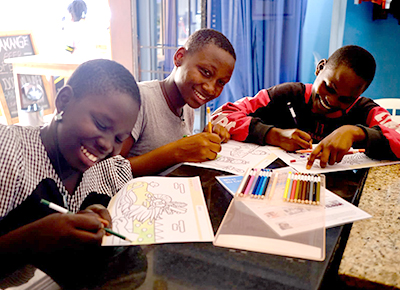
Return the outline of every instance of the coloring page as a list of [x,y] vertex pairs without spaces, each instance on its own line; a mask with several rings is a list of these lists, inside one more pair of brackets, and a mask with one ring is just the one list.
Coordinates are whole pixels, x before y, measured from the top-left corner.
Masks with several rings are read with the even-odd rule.
[[275,155],[271,153],[267,146],[262,146],[250,143],[238,142],[239,141],[229,140],[228,142],[221,145],[222,149],[217,155],[217,159],[198,163],[188,162],[184,164],[200,167],[215,169],[224,171],[239,175],[244,175],[246,170],[248,167],[257,168],[264,168],[270,164],[276,159]]
[[[111,200],[108,209],[112,218],[113,230],[119,234],[124,236],[133,242],[134,245],[139,245],[161,243],[181,242],[212,241],[214,237],[210,219],[204,198],[199,177],[186,178],[176,177],[143,177],[133,179],[122,188]],[[105,236],[102,245],[129,245],[130,243],[115,236]]]
[[[323,173],[341,171],[372,167],[400,163],[400,161],[377,160],[369,158],[368,156],[363,153],[357,153],[346,155],[344,157],[340,163],[336,163],[333,165],[328,164],[325,168],[321,168],[319,164],[319,160],[315,160],[314,164],[310,170],[306,170],[306,165],[308,157],[311,153],[302,153],[288,152],[278,147],[268,146],[271,152],[274,154],[291,167],[295,169],[296,171],[304,173]],[[316,146],[314,143],[314,147]]]

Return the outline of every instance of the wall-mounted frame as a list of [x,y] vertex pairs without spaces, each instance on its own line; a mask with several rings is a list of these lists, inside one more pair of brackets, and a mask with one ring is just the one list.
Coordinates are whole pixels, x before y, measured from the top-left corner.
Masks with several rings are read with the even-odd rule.
[[10,58],[31,56],[36,54],[36,49],[30,31],[12,31],[8,32],[0,32],[0,84],[2,89],[0,92],[0,103],[8,124],[19,123],[18,113],[21,109],[25,109],[34,102],[30,100],[26,97],[25,90],[16,84],[25,84],[30,83],[42,89],[43,97],[36,103],[44,109],[44,114],[51,114],[54,110],[54,103],[51,97],[52,95],[52,87],[51,82],[47,80],[44,76],[28,75],[17,75],[13,73],[13,64],[5,61],[5,60]]

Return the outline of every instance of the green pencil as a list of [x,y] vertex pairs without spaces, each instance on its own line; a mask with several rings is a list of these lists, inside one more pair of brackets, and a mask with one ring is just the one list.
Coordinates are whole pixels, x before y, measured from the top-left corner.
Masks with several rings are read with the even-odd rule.
[[[61,213],[73,214],[73,213],[62,207],[58,205],[48,201],[44,199],[41,199],[41,203],[45,204],[46,205],[50,208]],[[118,237],[131,243],[134,243],[126,237],[108,228],[104,228],[104,230],[108,233]]]

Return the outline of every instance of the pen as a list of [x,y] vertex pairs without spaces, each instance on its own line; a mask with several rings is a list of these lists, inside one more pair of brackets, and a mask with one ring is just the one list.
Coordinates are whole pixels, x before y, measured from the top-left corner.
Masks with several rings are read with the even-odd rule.
[[288,102],[287,105],[293,119],[296,126],[298,125],[295,112],[291,104],[291,102]]
[[[68,214],[74,214],[65,208],[53,203],[48,201],[44,199],[41,199],[41,203],[42,203],[46,205],[50,208],[61,213]],[[116,236],[120,238],[129,242],[133,243],[134,242],[130,240],[124,236],[108,228],[104,228],[104,230],[108,233]]]
[[210,109],[211,108],[207,107],[207,111],[208,125],[208,132],[211,133],[212,133],[212,127],[211,120]]
[[[356,149],[354,150],[349,150],[346,154],[346,155],[351,154],[360,153],[364,153],[365,151],[365,149]],[[300,149],[302,150],[297,150],[294,152],[299,153],[309,153],[313,152],[313,149]]]

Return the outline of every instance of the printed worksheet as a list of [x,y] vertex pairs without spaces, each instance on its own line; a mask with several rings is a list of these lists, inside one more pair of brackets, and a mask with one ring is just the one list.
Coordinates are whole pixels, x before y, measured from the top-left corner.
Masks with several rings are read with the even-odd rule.
[[132,241],[131,243],[114,235],[104,237],[102,245],[106,246],[111,245],[138,245],[162,243],[185,242],[209,242],[213,240],[214,236],[208,211],[205,202],[199,177],[186,178],[182,177],[140,177],[132,180],[123,187],[111,200],[108,209],[112,218],[112,230]]
[[[400,163],[400,161],[377,160],[369,158],[368,156],[363,153],[357,153],[345,155],[342,161],[333,165],[328,164],[325,168],[321,168],[319,164],[319,160],[315,160],[315,161],[311,169],[307,170],[306,167],[308,156],[312,153],[302,153],[288,152],[278,147],[268,146],[270,151],[291,167],[297,171],[303,173],[323,173],[367,168],[376,166],[380,166]],[[316,146],[314,143],[314,147]]]
[[215,169],[224,171],[239,175],[244,175],[246,170],[248,167],[257,168],[264,168],[273,162],[277,157],[273,154],[272,154],[267,146],[262,146],[250,143],[239,142],[230,139],[227,143],[223,143],[221,151],[217,154],[217,159],[198,163],[188,162],[184,164],[200,167]]
[[[360,220],[371,218],[372,216],[366,212],[355,206],[331,191],[325,188],[325,227],[329,228],[345,224],[354,222]],[[217,176],[216,178],[221,184],[225,188],[234,196],[241,182],[243,177],[236,175],[231,176]],[[264,212],[267,212],[266,208]]]
[[273,178],[273,183],[276,178],[276,185],[270,194],[268,199],[260,200],[248,196],[238,199],[245,205],[279,235],[282,236],[287,236],[313,230],[325,228],[324,193],[325,189],[324,182],[321,181],[321,192],[324,194],[321,197],[321,205],[313,205],[298,203],[283,202],[283,197],[287,181],[288,168],[276,169]]

